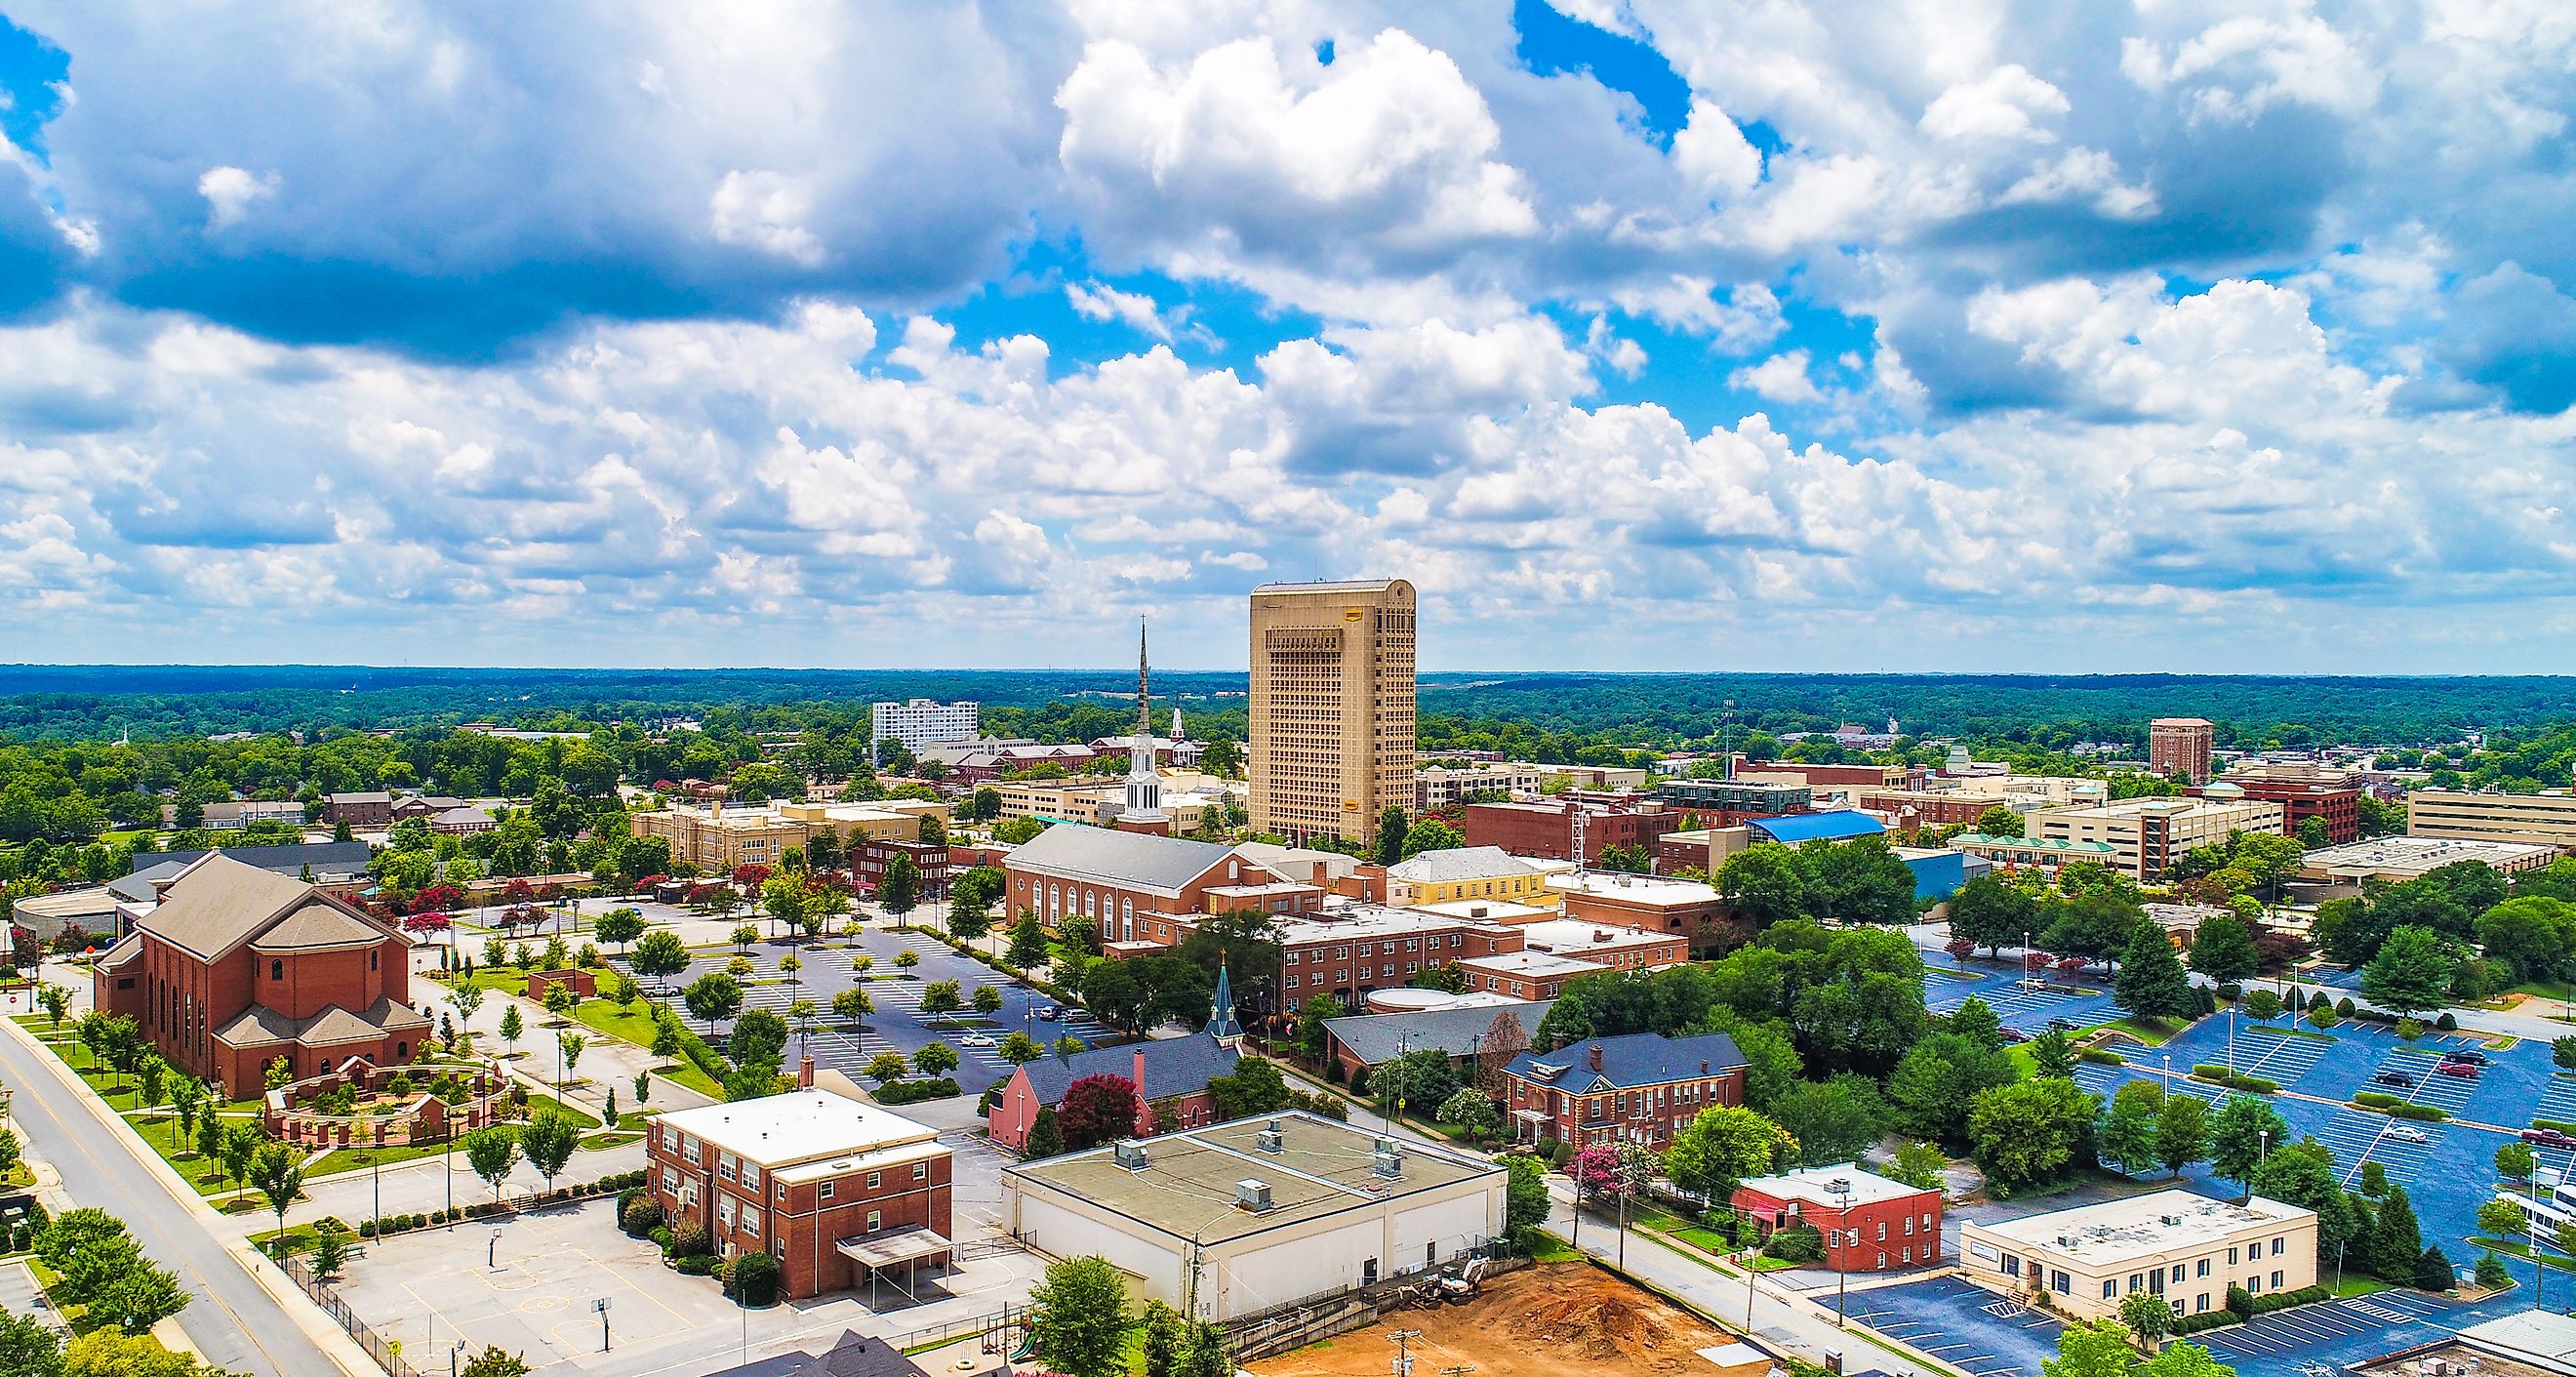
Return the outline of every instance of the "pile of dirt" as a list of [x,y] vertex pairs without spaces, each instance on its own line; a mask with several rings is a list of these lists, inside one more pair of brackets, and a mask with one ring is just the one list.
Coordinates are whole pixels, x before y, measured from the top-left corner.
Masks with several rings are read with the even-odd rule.
[[1586,1263],[1563,1263],[1530,1268],[1493,1279],[1468,1304],[1389,1311],[1378,1325],[1252,1366],[1262,1377],[1383,1377],[1391,1355],[1389,1337],[1396,1330],[1412,1330],[1416,1377],[1427,1377],[1451,1366],[1473,1365],[1477,1377],[1655,1377],[1707,1368],[1695,1351],[1726,1341],[1725,1336],[1693,1315]]

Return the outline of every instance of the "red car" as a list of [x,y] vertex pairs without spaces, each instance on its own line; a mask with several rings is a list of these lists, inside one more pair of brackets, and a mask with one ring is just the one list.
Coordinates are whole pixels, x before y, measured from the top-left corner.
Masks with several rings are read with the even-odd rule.
[[2454,1077],[2475,1078],[2479,1076],[2480,1070],[2476,1064],[2465,1062],[2443,1062],[2436,1067],[2439,1074]]
[[2520,1136],[2526,1143],[2557,1148],[2576,1148],[2576,1137],[2559,1130],[2544,1128],[2531,1128],[2521,1132]]

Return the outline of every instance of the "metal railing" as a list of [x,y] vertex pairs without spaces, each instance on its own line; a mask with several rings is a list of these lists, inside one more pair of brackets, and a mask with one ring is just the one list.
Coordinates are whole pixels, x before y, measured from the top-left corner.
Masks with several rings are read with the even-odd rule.
[[314,1276],[301,1258],[288,1257],[281,1268],[300,1290],[349,1334],[390,1377],[421,1377],[418,1371],[402,1358],[395,1346],[367,1325],[328,1283]]

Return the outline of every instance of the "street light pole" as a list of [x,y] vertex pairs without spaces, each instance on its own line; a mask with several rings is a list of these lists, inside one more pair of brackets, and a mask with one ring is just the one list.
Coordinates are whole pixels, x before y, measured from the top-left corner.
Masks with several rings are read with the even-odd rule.
[[1837,1327],[1848,1328],[1845,1304],[1849,1263],[1849,1253],[1853,1235],[1848,1214],[1851,1197],[1851,1181],[1847,1178],[1836,1177],[1826,1183],[1826,1190],[1836,1197],[1839,1214],[1837,1222],[1842,1249],[1840,1257],[1836,1259],[1837,1283]]

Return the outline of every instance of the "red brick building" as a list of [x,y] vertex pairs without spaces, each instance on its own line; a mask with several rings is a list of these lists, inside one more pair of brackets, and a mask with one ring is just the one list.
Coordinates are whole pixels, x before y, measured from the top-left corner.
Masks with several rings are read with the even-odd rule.
[[2302,823],[2312,817],[2323,822],[2328,844],[2339,845],[2359,841],[2361,784],[2357,777],[2347,772],[2300,766],[2258,765],[2241,767],[2228,773],[2219,783],[2195,792],[2207,795],[2215,790],[2224,795],[2224,786],[2235,786],[2245,799],[2278,803],[2284,810],[2284,833],[2295,837]]
[[850,846],[851,864],[857,879],[872,892],[882,886],[886,869],[897,854],[910,857],[917,871],[918,895],[926,900],[946,896],[952,873],[951,848],[939,843],[858,837],[853,835]]
[[1006,902],[1011,915],[1033,909],[1051,928],[1073,923],[1090,926],[1106,942],[1163,941],[1148,935],[1151,918],[1245,910],[1279,914],[1306,913],[1321,906],[1324,892],[1316,886],[1294,883],[1227,847],[1212,843],[1061,822],[1010,852],[1002,864],[1007,879]]
[[1634,1142],[1661,1149],[1705,1107],[1742,1105],[1747,1064],[1732,1039],[1721,1033],[1671,1039],[1651,1032],[1592,1040],[1549,1051],[1526,1051],[1505,1066],[1506,1108],[1516,1142],[1550,1139],[1576,1146]]
[[1939,1265],[1942,1193],[1915,1187],[1859,1169],[1854,1165],[1803,1168],[1780,1175],[1744,1180],[1730,1199],[1739,1216],[1756,1220],[1766,1236],[1782,1228],[1813,1227],[1825,1236],[1827,1268],[1853,1272],[1898,1270]]
[[1620,808],[1558,801],[1530,803],[1478,803],[1465,806],[1461,830],[1466,846],[1495,846],[1515,856],[1540,859],[1571,860],[1577,811],[1583,816],[1585,860],[1597,862],[1608,847],[1639,847],[1651,855],[1660,836],[1680,827],[1680,814],[1648,800]]
[[392,821],[392,795],[385,791],[361,791],[329,794],[325,798],[320,820],[327,824],[345,824],[353,828],[379,829],[389,827]]
[[319,1074],[355,1056],[381,1067],[409,1062],[431,1031],[431,1021],[409,1006],[409,940],[385,922],[313,885],[215,854],[193,863],[168,885],[159,904],[101,959],[93,973],[95,1007],[134,1019],[142,1035],[174,1068],[222,1085],[231,1098],[260,1091],[268,1064],[282,1056],[297,1080]]
[[790,1093],[665,1113],[649,1128],[647,1185],[670,1220],[703,1223],[723,1258],[764,1251],[782,1263],[782,1293],[791,1300],[854,1288],[882,1274],[900,1280],[920,1265],[947,1265],[953,1249],[951,1152],[931,1129],[878,1107],[809,1087]]
[[1168,1108],[1178,1128],[1201,1127],[1216,1121],[1208,1084],[1212,1079],[1232,1073],[1240,1057],[1235,1040],[1204,1031],[1187,1037],[1151,1040],[1120,1046],[1094,1048],[1065,1057],[1050,1056],[1018,1066],[988,1114],[988,1134],[993,1145],[1015,1154],[1024,1150],[1040,1109],[1059,1106],[1072,1083],[1090,1076],[1116,1076],[1139,1090],[1141,1100],[1135,1135],[1144,1138],[1156,1133],[1157,1109]]

